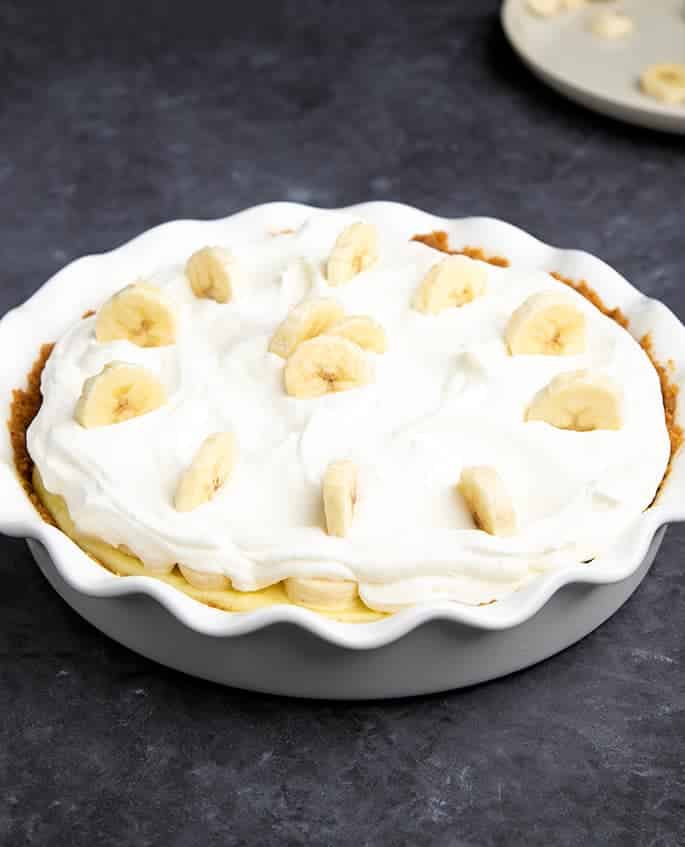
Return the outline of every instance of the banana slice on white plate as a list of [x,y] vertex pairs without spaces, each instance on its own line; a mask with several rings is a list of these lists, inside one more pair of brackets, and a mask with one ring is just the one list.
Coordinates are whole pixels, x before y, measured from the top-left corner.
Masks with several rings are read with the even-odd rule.
[[685,64],[675,63],[662,63],[649,66],[643,70],[640,79],[641,88],[645,93],[666,104],[679,105],[685,103]]
[[526,0],[526,7],[529,12],[539,17],[546,18],[554,17],[563,11],[563,4],[562,0]]
[[142,367],[121,362],[113,362],[106,365],[101,372],[86,380],[75,409],[74,417],[81,426],[88,429],[117,424],[144,415],[157,409],[164,405],[167,399],[166,392],[162,384],[154,374]]
[[614,40],[625,38],[633,33],[635,27],[633,19],[625,13],[618,10],[603,10],[595,15],[590,24],[591,30],[597,37],[609,40]]
[[128,286],[113,295],[100,309],[97,314],[95,329],[96,341],[103,343],[120,340],[127,340],[140,347],[160,347],[175,344],[177,330],[177,323],[174,309],[170,301],[159,288],[142,281]]

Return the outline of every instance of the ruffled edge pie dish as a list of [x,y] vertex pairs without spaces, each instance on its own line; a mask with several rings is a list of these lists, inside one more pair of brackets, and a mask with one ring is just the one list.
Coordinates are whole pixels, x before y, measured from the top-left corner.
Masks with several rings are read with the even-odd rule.
[[[57,528],[42,518],[27,495],[31,494],[27,453],[23,459],[15,430],[13,446],[8,430],[3,433],[0,472],[0,531],[41,541],[62,580],[73,590],[91,597],[116,597],[144,593],[160,603],[183,624],[198,633],[216,636],[243,635],[277,623],[292,623],[332,643],[343,647],[368,648],[385,646],[430,620],[449,620],[482,630],[500,630],[521,624],[536,614],[559,589],[568,584],[612,584],[634,575],[643,562],[656,533],[664,524],[685,518],[685,463],[678,451],[681,437],[677,396],[685,378],[685,328],[664,305],[643,295],[603,262],[583,252],[551,248],[513,226],[489,218],[444,219],[398,204],[370,203],[341,210],[367,220],[381,220],[389,209],[413,233],[446,233],[431,245],[442,249],[479,251],[493,262],[506,261],[518,268],[548,271],[572,285],[606,313],[623,323],[650,355],[659,374],[672,447],[672,461],[655,502],[610,554],[594,560],[591,567],[577,566],[543,574],[524,588],[494,603],[475,607],[446,602],[418,605],[370,623],[342,623],[296,605],[279,604],[248,612],[225,612],[200,603],[165,582],[150,576],[118,577],[101,567]],[[204,244],[224,241],[229,228],[258,219],[275,231],[299,224],[303,218],[318,210],[296,204],[278,203],[257,207],[216,222],[178,221],[158,226],[110,253],[78,259],[59,272],[22,306],[6,315],[0,324],[0,347],[3,365],[0,381],[6,421],[10,416],[13,390],[24,385],[42,344],[58,337],[75,319],[113,291],[118,267],[133,261],[144,270],[153,268],[161,259],[180,262]],[[105,266],[103,290],[93,291],[93,279],[102,279]],[[18,451],[20,475],[16,473],[13,448]]]

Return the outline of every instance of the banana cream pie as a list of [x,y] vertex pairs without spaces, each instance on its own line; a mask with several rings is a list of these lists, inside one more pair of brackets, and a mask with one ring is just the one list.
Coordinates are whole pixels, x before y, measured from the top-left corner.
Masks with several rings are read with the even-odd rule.
[[505,256],[488,256],[478,249],[449,250],[446,235],[434,232],[409,240],[406,234],[333,212],[315,214],[296,229],[273,234],[260,228],[195,251],[185,263],[119,282],[122,288],[62,336],[38,365],[42,402],[17,392],[14,425],[19,469],[55,523],[100,563],[121,576],[148,573],[215,607],[239,612],[286,601],[304,605],[345,621],[366,621],[417,603],[442,600],[471,604],[493,603],[551,569],[584,566],[608,550],[652,502],[666,471],[675,439],[667,424],[666,382],[617,312],[609,315],[587,285],[509,265]]

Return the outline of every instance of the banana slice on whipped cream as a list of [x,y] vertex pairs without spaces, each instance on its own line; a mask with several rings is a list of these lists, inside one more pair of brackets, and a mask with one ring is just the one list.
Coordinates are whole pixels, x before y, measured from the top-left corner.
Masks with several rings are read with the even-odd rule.
[[287,362],[284,369],[284,379],[286,392],[291,396],[298,398],[313,398],[322,396],[328,393],[345,391],[364,386],[372,380],[373,370],[360,346],[342,337],[322,335],[306,341],[299,345]]
[[544,388],[535,397],[526,412],[526,421],[543,421],[557,428],[585,432],[601,429],[616,430],[622,428],[622,391],[608,376],[586,370],[580,370],[558,375]]
[[336,241],[327,263],[326,275],[329,285],[336,286],[348,283],[356,276],[372,267],[377,263],[379,256],[379,242],[377,228],[371,224],[363,222],[357,222],[344,229]]
[[491,466],[473,466],[464,468],[461,473],[458,488],[471,512],[476,525],[485,532],[497,536],[508,536],[516,533],[517,523],[512,500],[499,473]]
[[121,340],[126,340],[140,347],[160,347],[174,344],[176,340],[177,322],[173,305],[159,288],[142,281],[128,286],[113,295],[100,309],[97,314],[95,332],[97,341],[103,343]]
[[121,362],[112,362],[104,366],[101,372],[86,380],[74,412],[75,420],[86,429],[96,428],[124,422],[156,410],[166,403],[167,398],[165,389],[156,376],[142,367]]
[[571,301],[569,297],[554,291],[546,291],[531,295],[512,315],[508,323],[505,334],[507,345],[511,355],[574,355],[584,352],[586,344],[586,323],[584,313]]
[[190,465],[181,476],[175,493],[174,504],[177,511],[184,512],[191,511],[210,501],[224,485],[231,474],[237,461],[237,448],[235,438],[232,432],[219,432],[207,437],[195,455]]
[[211,299],[221,304],[226,304],[234,298],[236,288],[243,283],[244,274],[241,264],[229,249],[215,246],[207,246],[195,252],[187,261],[185,271],[192,289],[196,297],[200,298]]
[[448,309],[465,305],[484,294],[487,286],[487,270],[482,262],[460,255],[450,255],[432,267],[423,279],[414,296],[413,303],[414,309],[428,315],[436,315]]
[[303,302],[291,310],[272,336],[269,347],[269,351],[281,357],[286,359],[292,354],[299,344],[312,338],[320,335],[339,322],[344,317],[344,311],[342,307],[336,300],[329,298],[315,298]]

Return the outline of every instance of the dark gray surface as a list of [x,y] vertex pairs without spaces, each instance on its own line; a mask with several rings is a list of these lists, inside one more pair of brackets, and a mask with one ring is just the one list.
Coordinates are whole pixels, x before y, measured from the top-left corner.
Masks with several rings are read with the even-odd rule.
[[[324,2],[187,4],[182,12],[159,0],[138,4],[78,2],[44,3],[0,1],[0,312],[22,300],[65,262],[83,253],[107,249],[165,219],[220,216],[272,198],[335,205],[366,199],[397,199],[448,215],[490,214],[510,220],[556,245],[583,247],[602,256],[640,286],[685,316],[684,141],[611,122],[558,99],[521,68],[499,34],[495,2]],[[672,527],[647,582],[613,619],[579,645],[525,673],[460,693],[389,704],[351,705],[296,702],[229,691],[165,671],[108,641],[71,612],[46,585],[21,541],[0,539],[0,844],[194,847],[198,845],[509,845],[674,847],[685,843],[685,653],[683,649],[685,529]]]

